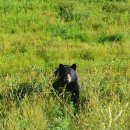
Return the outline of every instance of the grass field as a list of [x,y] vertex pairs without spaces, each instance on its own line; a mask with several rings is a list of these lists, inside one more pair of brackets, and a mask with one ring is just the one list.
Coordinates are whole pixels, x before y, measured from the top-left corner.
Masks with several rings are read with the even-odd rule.
[[[130,130],[130,0],[60,0],[0,0],[0,130]],[[65,96],[60,96],[52,91],[53,73],[60,63],[72,65],[71,64],[76,63],[81,87],[80,98],[80,113],[74,116],[74,110],[69,93],[65,93]]]

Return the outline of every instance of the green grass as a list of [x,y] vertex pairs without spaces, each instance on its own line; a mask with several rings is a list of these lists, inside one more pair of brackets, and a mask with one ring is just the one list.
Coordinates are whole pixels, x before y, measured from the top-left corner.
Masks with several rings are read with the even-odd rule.
[[[126,130],[130,129],[130,58],[130,0],[74,0],[70,1],[66,0],[62,1],[54,0],[31,0],[27,1],[9,0],[1,0],[0,3],[0,130],[21,130],[25,129],[30,130],[83,130]],[[71,64],[76,63],[81,86],[80,99],[80,113],[74,116],[74,109],[70,98],[70,94],[66,93],[60,96],[53,92],[51,85],[54,79],[53,74],[60,63],[72,65]]]

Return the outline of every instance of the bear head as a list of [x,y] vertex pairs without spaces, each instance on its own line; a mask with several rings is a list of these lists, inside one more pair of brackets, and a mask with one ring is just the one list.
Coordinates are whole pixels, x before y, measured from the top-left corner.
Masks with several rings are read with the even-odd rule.
[[77,76],[76,73],[76,64],[70,65],[72,66],[60,64],[59,63],[59,67],[56,73],[56,74],[59,80],[60,79],[64,84],[68,84],[74,82]]

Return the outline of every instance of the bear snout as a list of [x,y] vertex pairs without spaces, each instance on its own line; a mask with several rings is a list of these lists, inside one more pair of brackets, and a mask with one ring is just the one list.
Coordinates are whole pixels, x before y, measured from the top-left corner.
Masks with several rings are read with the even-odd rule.
[[71,78],[70,74],[67,74],[66,78],[64,78],[64,82],[67,84],[71,82],[72,79]]

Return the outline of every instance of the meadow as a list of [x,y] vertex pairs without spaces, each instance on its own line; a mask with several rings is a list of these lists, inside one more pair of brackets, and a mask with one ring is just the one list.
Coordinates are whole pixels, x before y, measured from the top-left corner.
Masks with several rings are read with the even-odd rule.
[[[60,0],[0,0],[0,130],[130,130],[130,0]],[[59,95],[53,91],[52,84],[54,77],[54,72],[60,63],[72,65],[74,62],[77,66],[77,70],[81,87],[80,94],[80,112],[76,115],[73,114],[74,110],[70,96],[68,92],[63,95]]]

